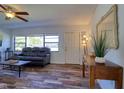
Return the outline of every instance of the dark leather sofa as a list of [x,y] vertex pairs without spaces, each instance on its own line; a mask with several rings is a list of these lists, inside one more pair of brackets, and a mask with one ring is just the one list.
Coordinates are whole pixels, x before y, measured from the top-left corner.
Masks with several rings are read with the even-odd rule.
[[44,65],[50,64],[50,59],[51,53],[49,48],[45,47],[40,47],[42,48],[38,47],[34,47],[32,48],[30,47],[26,47],[25,49],[24,47],[21,53],[22,54],[15,55],[12,57],[11,58],[11,59],[20,60],[27,60],[32,62],[29,64],[34,65],[40,65],[38,66],[42,65],[40,66],[46,66]]

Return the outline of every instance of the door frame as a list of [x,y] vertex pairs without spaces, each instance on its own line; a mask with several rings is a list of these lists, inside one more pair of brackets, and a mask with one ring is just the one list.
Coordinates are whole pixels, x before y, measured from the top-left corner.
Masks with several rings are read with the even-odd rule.
[[68,33],[79,33],[79,47],[78,52],[79,50],[79,60],[78,58],[79,62],[79,65],[83,64],[82,63],[82,55],[81,50],[82,52],[81,41],[81,35],[82,31],[72,31],[70,32],[64,32],[64,43],[65,43],[64,46],[64,51],[65,57],[64,55],[65,60],[64,58],[65,62],[65,64],[70,64],[72,63],[68,63],[66,59],[66,52],[67,50],[66,45],[65,41],[66,42],[65,40],[66,36],[65,34]]

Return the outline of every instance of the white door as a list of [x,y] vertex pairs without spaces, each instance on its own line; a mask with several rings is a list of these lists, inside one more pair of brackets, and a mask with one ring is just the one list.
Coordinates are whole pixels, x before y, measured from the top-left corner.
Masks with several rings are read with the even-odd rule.
[[80,33],[78,32],[65,32],[65,63],[68,64],[80,64]]

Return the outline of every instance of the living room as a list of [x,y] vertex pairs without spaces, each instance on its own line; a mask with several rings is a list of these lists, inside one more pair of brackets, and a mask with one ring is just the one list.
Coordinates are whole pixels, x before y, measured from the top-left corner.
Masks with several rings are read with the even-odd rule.
[[[1,88],[12,88],[16,89],[21,88],[21,89],[25,88],[40,89],[55,89],[53,88],[61,89],[65,88],[74,89],[85,89],[90,88],[88,78],[88,71],[86,71],[86,78],[82,78],[82,65],[84,48],[82,45],[82,36],[87,34],[88,40],[88,45],[87,43],[88,52],[92,52],[91,45],[91,41],[90,43],[91,38],[89,35],[93,32],[95,32],[97,24],[100,20],[114,5],[106,4],[98,5],[100,4],[65,4],[58,5],[54,4],[51,5],[47,4],[48,5],[38,4],[40,5],[34,4],[31,5],[27,4],[17,4],[13,5],[7,4],[1,4],[0,11],[6,11],[2,8],[8,6],[13,8],[17,11],[21,11],[28,12],[30,15],[20,15],[23,19],[14,18],[6,20],[3,12],[0,13],[0,33],[2,36],[2,44],[0,48],[1,54],[1,60],[5,62],[5,54],[6,48],[13,52],[14,55],[18,55],[22,52],[23,48],[28,47],[34,48],[35,47],[47,47],[51,49],[50,56],[50,64],[46,64],[45,66],[24,66],[24,71],[20,71],[22,72],[19,78],[17,71],[5,70],[1,70]],[[118,65],[122,68],[124,67],[123,60],[123,33],[123,20],[122,22],[123,15],[123,11],[124,5],[116,5],[118,10],[117,17],[119,26],[118,30],[119,36],[118,34],[119,42],[119,47],[110,49],[108,53],[107,53],[104,58]],[[101,80],[96,82],[94,88],[116,88],[113,80]],[[32,86],[26,85],[25,83],[32,84]],[[29,22],[24,22],[25,18]],[[11,57],[10,53],[7,58]],[[123,76],[122,72],[120,76]],[[31,55],[30,53],[27,55]],[[38,79],[39,81],[35,80]],[[29,82],[27,83],[26,80]]]

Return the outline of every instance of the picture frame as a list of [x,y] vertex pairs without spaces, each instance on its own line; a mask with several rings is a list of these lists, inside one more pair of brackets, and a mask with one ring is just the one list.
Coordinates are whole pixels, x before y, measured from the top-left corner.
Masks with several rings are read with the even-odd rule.
[[0,47],[2,47],[3,37],[3,35],[0,31]]
[[98,38],[100,35],[100,34],[105,33],[106,33],[106,37],[107,41],[106,39],[107,43],[106,41],[107,48],[111,49],[112,48],[117,49],[119,46],[118,31],[118,26],[117,11],[117,5],[113,5],[110,9],[101,19],[98,23],[96,27],[96,32],[97,30],[96,34]]

